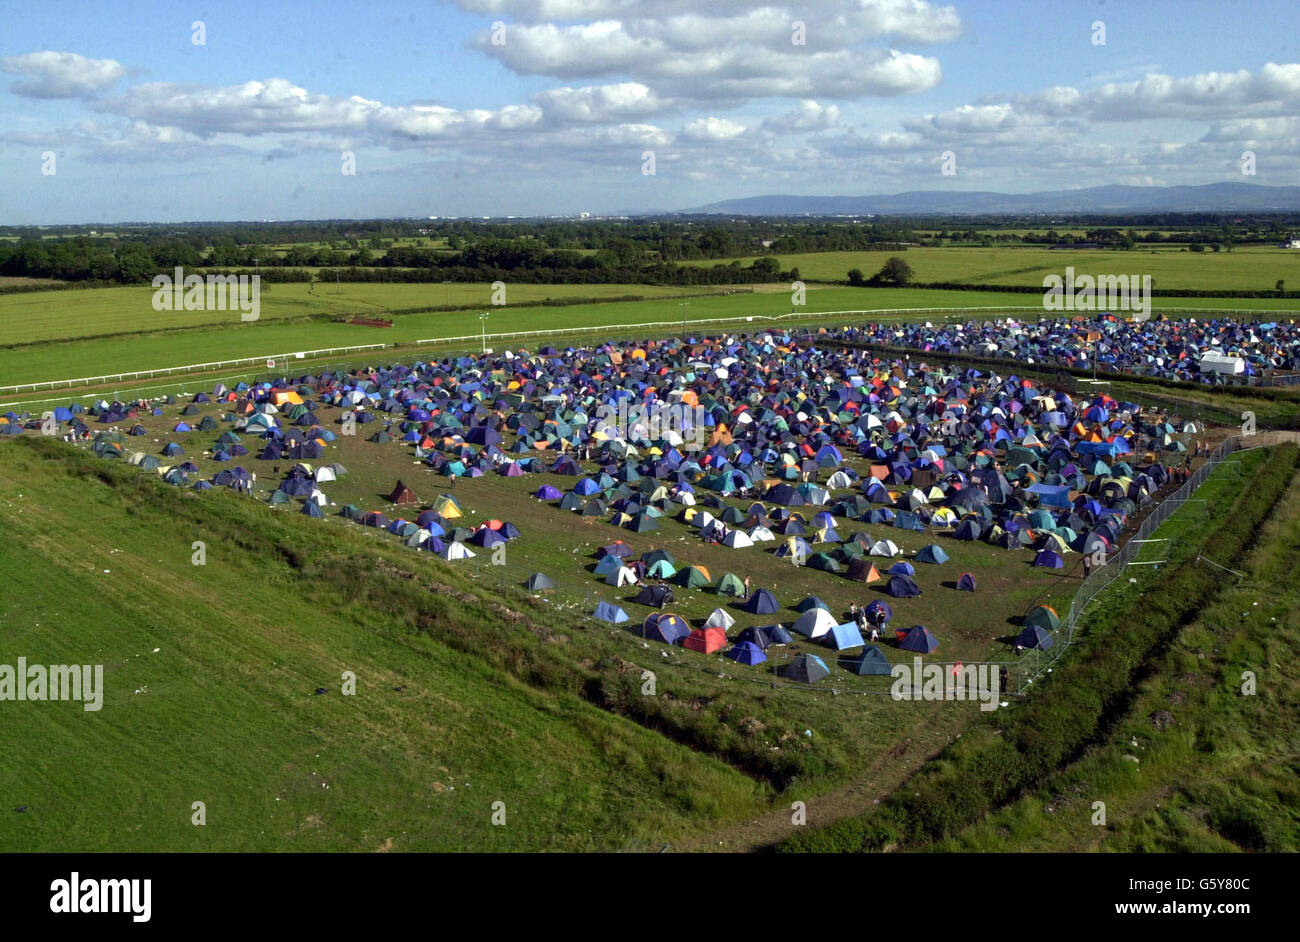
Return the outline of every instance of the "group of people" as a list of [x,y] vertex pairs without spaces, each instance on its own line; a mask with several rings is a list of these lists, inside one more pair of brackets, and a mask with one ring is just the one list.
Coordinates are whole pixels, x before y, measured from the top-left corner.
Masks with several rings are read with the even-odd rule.
[[868,611],[868,607],[860,607],[855,603],[851,603],[849,611],[851,617],[861,633],[865,636],[869,635],[871,642],[878,642],[885,625],[886,619],[884,611],[878,607],[872,611]]

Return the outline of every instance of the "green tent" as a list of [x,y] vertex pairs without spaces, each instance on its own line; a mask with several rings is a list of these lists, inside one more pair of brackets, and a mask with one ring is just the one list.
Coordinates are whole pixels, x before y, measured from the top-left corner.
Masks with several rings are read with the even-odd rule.
[[675,578],[676,584],[689,588],[700,588],[711,585],[712,581],[707,571],[695,566],[689,566],[678,571]]
[[737,597],[741,597],[745,595],[745,590],[743,582],[735,574],[729,573],[725,573],[720,579],[717,585],[717,591],[719,595],[723,595]]

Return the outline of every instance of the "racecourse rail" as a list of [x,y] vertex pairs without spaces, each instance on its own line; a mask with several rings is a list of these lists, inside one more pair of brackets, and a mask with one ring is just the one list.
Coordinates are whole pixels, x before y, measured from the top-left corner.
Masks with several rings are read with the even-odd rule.
[[[881,318],[908,315],[940,315],[944,317],[994,313],[1019,314],[1026,312],[1044,313],[1041,306],[1002,306],[942,308],[903,308],[814,312],[794,312],[778,315],[743,315],[733,317],[617,324],[484,334],[469,334],[409,341],[336,347],[284,353],[270,353],[240,358],[96,376],[0,386],[0,395],[60,389],[152,378],[177,374],[199,373],[272,361],[316,359],[333,355],[409,347],[492,341],[577,335],[597,332],[651,330],[692,326],[752,323],[757,321],[774,322],[794,319],[817,320],[860,316]],[[1187,308],[1161,312],[1203,315],[1281,315],[1289,312],[1262,310],[1197,309]]]

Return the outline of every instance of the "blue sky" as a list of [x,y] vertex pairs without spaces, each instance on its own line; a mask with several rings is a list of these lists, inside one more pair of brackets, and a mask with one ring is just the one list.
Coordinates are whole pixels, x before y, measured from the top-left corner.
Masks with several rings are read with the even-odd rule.
[[[982,189],[1015,192],[1105,184],[1300,183],[1300,5],[1290,2],[926,2],[922,0],[455,0],[373,3],[8,3],[0,48],[0,224],[237,219],[599,213],[682,209],[721,199],[770,193],[865,194],[921,189]],[[1256,154],[1255,175],[1241,174],[1241,154]],[[345,174],[344,151],[355,155],[355,174]],[[204,44],[194,43],[193,22],[202,21]]]

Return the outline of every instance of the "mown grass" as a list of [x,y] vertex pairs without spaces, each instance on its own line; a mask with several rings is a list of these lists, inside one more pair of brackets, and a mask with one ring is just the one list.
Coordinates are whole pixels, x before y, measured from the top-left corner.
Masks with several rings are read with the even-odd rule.
[[[788,253],[778,256],[783,268],[796,267],[805,280],[844,282],[850,269],[857,268],[870,278],[892,254],[906,259],[918,283],[948,283],[1041,286],[1046,274],[1063,275],[1067,266],[1073,266],[1077,274],[1121,273],[1151,276],[1156,289],[1223,290],[1273,290],[1277,279],[1286,280],[1293,290],[1300,287],[1300,252],[1268,246],[1237,247],[1231,252],[1187,253],[1182,246],[1139,247],[1129,251],[1095,250],[1055,250],[1033,246],[967,247],[918,247],[904,251]],[[682,264],[712,266],[717,261],[690,261]],[[743,267],[752,263],[753,256],[738,259]]]
[[[561,307],[519,305],[520,293],[511,293],[508,307],[482,306],[492,314],[485,325],[480,322],[478,309],[395,314],[393,328],[378,328],[333,322],[331,316],[355,312],[389,314],[394,306],[373,309],[330,299],[328,286],[320,289],[322,312],[314,299],[301,316],[268,317],[265,311],[276,293],[305,291],[305,285],[264,286],[262,319],[241,323],[237,313],[217,311],[218,323],[208,323],[211,313],[193,312],[179,323],[195,326],[160,330],[146,293],[131,301],[134,313],[124,317],[113,301],[105,311],[56,336],[67,337],[89,329],[106,336],[22,345],[21,332],[6,332],[0,350],[0,386],[181,366],[189,364],[364,344],[403,344],[449,336],[469,337],[465,347],[486,325],[487,333],[586,328],[607,325],[616,333],[623,324],[637,337],[678,332],[683,313],[679,289],[670,289],[662,297],[639,301],[608,301]],[[803,307],[792,306],[789,285],[758,285],[753,292],[688,296],[685,311],[691,333],[723,328],[692,325],[707,318],[780,317],[792,312],[891,311],[924,308],[950,308],[949,320],[980,315],[979,307],[1039,308],[1035,295],[993,292],[914,289],[867,289],[809,285]],[[146,292],[150,289],[92,289],[0,296],[0,324],[8,303],[40,304],[56,324],[66,318],[75,325],[83,320],[77,312],[82,304],[98,304],[98,292]],[[1232,301],[1209,298],[1160,298],[1156,310],[1291,310],[1296,306],[1270,299]],[[443,289],[442,285],[418,286],[351,285],[343,290],[358,292],[391,288]],[[563,298],[588,286],[517,286],[509,288],[546,288]],[[728,329],[760,330],[787,324],[757,319]],[[509,347],[539,347],[548,341],[542,337],[505,341]],[[795,320],[787,323],[842,325],[847,319],[829,314],[825,320]],[[640,286],[595,286],[648,295],[652,288]],[[552,339],[556,343],[581,342],[591,335]],[[436,289],[428,302],[430,309],[442,304]],[[937,315],[922,312],[902,318],[931,319]],[[487,286],[460,286],[486,295]],[[661,329],[640,329],[635,325],[661,323]],[[430,354],[447,348],[425,347]],[[136,319],[143,313],[147,316],[143,326]]]

